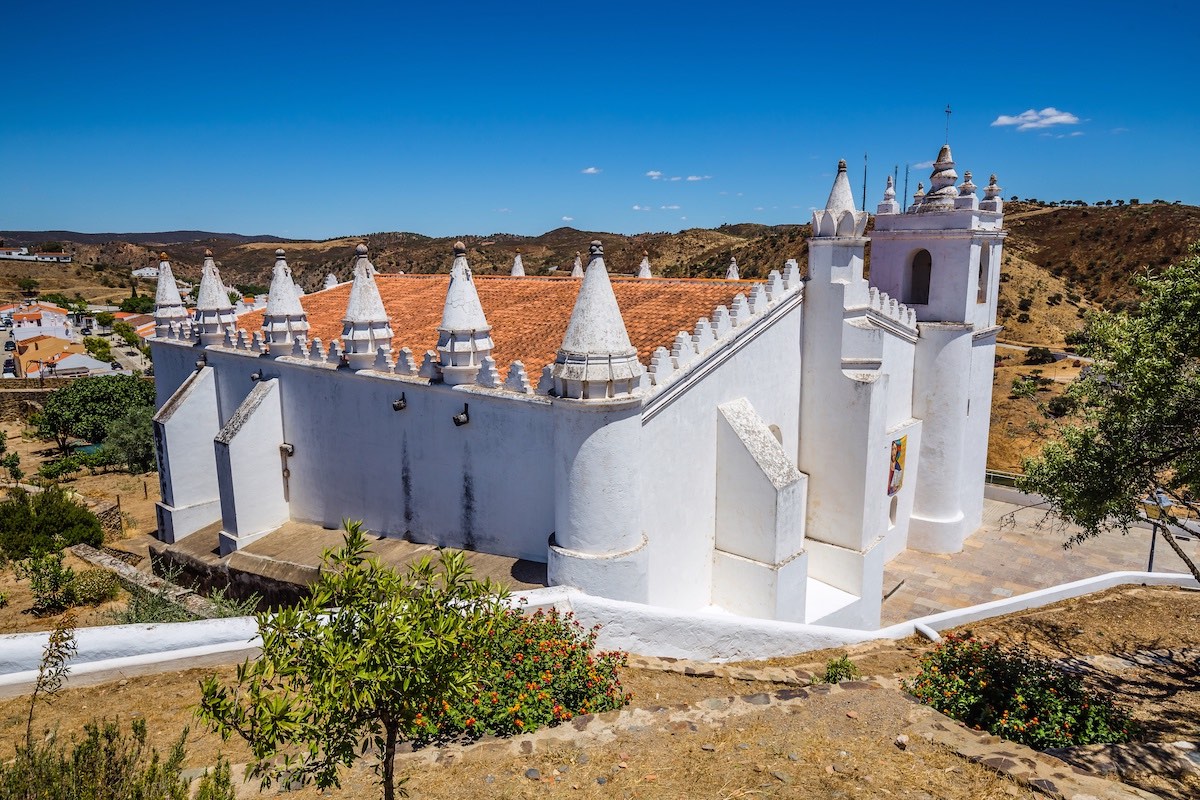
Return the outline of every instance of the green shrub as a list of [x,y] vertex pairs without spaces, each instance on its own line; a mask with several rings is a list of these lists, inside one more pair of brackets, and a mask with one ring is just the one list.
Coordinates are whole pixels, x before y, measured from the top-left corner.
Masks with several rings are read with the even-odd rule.
[[848,656],[844,655],[838,658],[827,661],[825,671],[820,677],[814,676],[813,683],[834,684],[860,677],[859,671]]
[[32,609],[35,614],[50,614],[60,612],[70,607],[74,598],[72,586],[75,574],[73,569],[63,564],[63,552],[59,549],[53,549],[18,562],[14,566],[17,578],[29,581],[34,600]]
[[146,746],[147,733],[145,719],[135,719],[132,723],[132,734],[125,733],[116,721],[91,722],[85,723],[83,739],[67,747],[52,736],[46,741],[35,741],[26,746],[19,746],[15,760],[0,764],[0,795],[11,800],[155,800],[189,800],[189,783],[181,777],[186,730],[174,744],[165,761],[155,749]]
[[1020,311],[1029,311],[1032,306],[1032,298],[1024,297],[1019,299],[1018,303],[1018,307]]
[[207,769],[200,780],[194,800],[235,800],[236,792],[232,777],[231,766],[227,760],[218,754],[217,764],[210,773]]
[[626,654],[618,652],[593,653],[598,627],[587,630],[570,613],[562,614],[554,609],[537,611],[528,616],[519,609],[509,609],[499,618],[486,646],[487,665],[475,695],[460,707],[445,707],[445,713],[432,719],[423,718],[414,738],[420,741],[458,735],[515,735],[558,724],[579,715],[618,709],[629,703],[630,695],[623,692],[617,671],[626,663]]
[[1038,384],[1035,378],[1027,376],[1019,376],[1013,379],[1012,386],[1010,393],[1010,398],[1027,398],[1035,396],[1038,390]]
[[8,498],[0,503],[0,548],[9,558],[20,559],[83,542],[99,548],[103,541],[103,531],[98,518],[57,486],[51,486],[38,493],[31,493],[21,489],[10,490]]
[[1049,400],[1046,406],[1046,413],[1050,416],[1057,418],[1062,417],[1072,412],[1076,408],[1076,403],[1069,395],[1057,395]]
[[1020,323],[1029,323],[1031,320],[1030,314],[1023,312],[1017,315],[1017,321]]
[[1024,649],[1006,649],[995,643],[986,643],[968,634],[946,636],[929,655],[922,659],[920,674],[905,688],[924,703],[968,725],[1038,749],[1102,743],[1128,743],[1136,733],[1129,716],[1108,697],[1087,689],[1080,678],[1062,671],[1051,662]]
[[73,475],[82,469],[83,465],[78,455],[67,456],[42,464],[38,470],[38,475],[48,480],[55,481]]
[[70,586],[72,605],[97,605],[117,598],[120,589],[121,583],[115,574],[105,569],[94,568],[84,570],[76,574]]
[[1054,354],[1048,348],[1039,346],[1029,347],[1026,353],[1024,363],[1027,365],[1042,365],[1054,363],[1055,359]]
[[4,608],[8,606],[8,601],[7,594],[3,592],[0,592],[0,608]]

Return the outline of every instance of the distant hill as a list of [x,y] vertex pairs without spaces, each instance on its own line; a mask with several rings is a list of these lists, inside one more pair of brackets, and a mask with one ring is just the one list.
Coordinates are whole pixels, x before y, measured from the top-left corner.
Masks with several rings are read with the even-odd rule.
[[141,245],[167,246],[182,243],[189,243],[207,240],[226,240],[236,242],[269,241],[282,243],[290,240],[268,235],[253,236],[231,233],[217,233],[201,231],[175,231],[140,233],[83,233],[71,231],[0,231],[0,238],[7,244],[13,246],[30,246],[49,241],[98,245],[110,242],[122,242]]
[[[562,227],[534,237],[498,232],[486,236],[432,237],[410,232],[378,233],[320,241],[289,240],[281,237],[182,231],[134,234],[81,234],[63,231],[0,232],[10,245],[62,241],[74,257],[74,265],[53,265],[0,262],[0,298],[14,295],[17,278],[35,277],[44,291],[78,292],[90,300],[120,298],[130,294],[131,270],[156,263],[158,252],[166,249],[180,278],[197,281],[205,249],[212,249],[227,284],[269,285],[274,250],[283,246],[298,282],[308,291],[319,289],[327,272],[348,280],[356,244],[366,241],[376,268],[384,272],[428,273],[449,271],[454,239],[464,239],[473,270],[480,274],[507,274],[519,249],[528,275],[570,268],[576,252],[586,253],[590,240],[602,240],[610,272],[635,274],[644,251],[648,253],[656,275],[668,277],[723,277],[731,256],[737,259],[742,277],[764,277],[792,257],[806,267],[809,225],[766,225],[743,223],[704,229],[626,235]],[[1123,307],[1137,298],[1129,279],[1133,274],[1181,259],[1192,241],[1200,240],[1200,207],[1157,204],[1121,207],[1053,208],[1015,202],[1006,205],[1006,240],[998,315],[1008,341],[1061,346],[1067,333],[1080,327],[1089,307]],[[153,292],[153,283],[141,281],[138,291]]]

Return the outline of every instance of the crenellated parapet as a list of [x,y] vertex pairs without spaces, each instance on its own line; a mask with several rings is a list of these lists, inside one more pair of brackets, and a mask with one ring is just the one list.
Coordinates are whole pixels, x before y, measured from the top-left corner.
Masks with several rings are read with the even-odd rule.
[[878,288],[873,286],[869,288],[868,301],[868,308],[876,314],[901,325],[910,330],[915,334],[917,330],[916,310],[910,308],[885,292],[881,292]]
[[790,258],[782,271],[773,270],[765,283],[755,284],[749,295],[738,293],[729,307],[723,304],[716,307],[710,317],[700,317],[691,332],[680,330],[670,348],[661,346],[653,352],[648,371],[648,394],[652,394],[674,382],[694,365],[747,333],[763,320],[802,299],[803,284],[797,262]]

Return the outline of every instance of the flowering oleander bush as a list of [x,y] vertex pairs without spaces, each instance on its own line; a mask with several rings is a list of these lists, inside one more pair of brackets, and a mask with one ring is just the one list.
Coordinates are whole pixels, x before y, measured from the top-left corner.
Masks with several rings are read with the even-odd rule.
[[476,694],[459,708],[444,703],[443,713],[433,718],[421,718],[414,739],[426,741],[457,735],[514,735],[567,721],[578,715],[618,709],[628,704],[632,696],[622,691],[617,669],[626,665],[627,655],[620,652],[593,652],[599,626],[586,630],[570,612],[563,614],[554,609],[525,614],[518,608],[502,613],[487,640],[486,668]]
[[970,634],[946,636],[922,661],[920,674],[905,687],[918,699],[953,718],[993,734],[1039,749],[1086,744],[1130,742],[1137,730],[1128,715],[1107,696],[1087,689],[1080,678],[1056,667],[1051,661],[1034,655],[1024,648],[1006,649],[996,643],[983,642]]

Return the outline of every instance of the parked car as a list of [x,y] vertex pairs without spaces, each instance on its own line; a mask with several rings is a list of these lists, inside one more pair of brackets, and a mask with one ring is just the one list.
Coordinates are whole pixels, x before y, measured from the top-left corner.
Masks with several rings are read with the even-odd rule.
[[12,340],[7,340],[4,345],[4,350],[7,352],[16,351],[16,342]]
[[110,365],[112,370],[119,370],[123,368],[120,363],[116,361],[112,361]]
[[85,336],[91,336],[93,332],[92,327],[85,327],[81,329],[81,334]]

